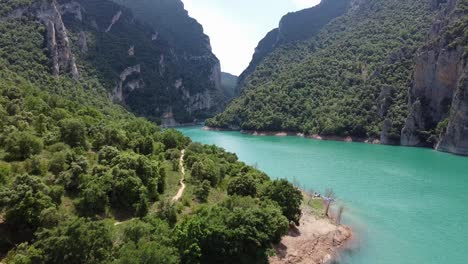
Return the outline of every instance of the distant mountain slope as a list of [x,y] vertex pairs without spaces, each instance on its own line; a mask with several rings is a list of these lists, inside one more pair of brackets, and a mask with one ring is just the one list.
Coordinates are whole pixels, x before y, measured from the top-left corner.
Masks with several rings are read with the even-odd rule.
[[349,8],[351,0],[323,0],[320,4],[314,7],[302,10],[297,12],[289,13],[282,18],[279,24],[279,27],[269,32],[259,43],[248,67],[239,77],[237,92],[238,94],[243,89],[246,80],[261,62],[272,52],[279,46],[294,42],[308,39],[314,36],[328,23],[335,18],[344,14],[345,11]]
[[234,98],[236,94],[236,87],[238,79],[238,77],[233,75],[229,73],[222,72],[221,75],[221,86],[223,90],[225,98],[228,100],[230,100]]
[[[453,91],[463,83],[463,70],[466,64],[466,28],[463,23],[466,19],[466,0],[450,1],[415,0],[411,1],[395,0],[353,0],[347,12],[329,23],[315,36],[305,41],[280,45],[259,64],[247,80],[242,95],[231,103],[224,112],[206,123],[211,126],[252,130],[284,130],[323,135],[348,136],[363,139],[377,139],[386,144],[400,144],[402,128],[406,125],[412,132],[406,133],[402,140],[405,145],[408,133],[412,138],[416,132],[419,141],[410,140],[409,145],[430,145],[439,140],[437,125],[447,117],[452,104],[451,93],[445,93],[443,87],[449,87]],[[411,108],[417,108],[419,104],[413,105],[422,95],[413,92],[420,89],[430,91],[435,97],[444,92],[443,110],[435,110],[435,118],[425,126],[426,122],[406,122],[409,115],[408,100],[412,102]],[[429,42],[440,41],[444,45],[435,47],[441,51],[425,51],[421,48],[428,40],[427,34],[434,23]],[[440,62],[451,62],[439,70],[431,71],[437,60],[433,55],[441,52]],[[418,79],[413,79],[413,75],[425,78],[425,83],[418,83]],[[418,111],[411,110],[418,120]],[[447,34],[453,42],[445,41]],[[436,83],[450,81],[441,86]],[[434,78],[439,80],[429,85]],[[423,110],[423,117],[429,112]],[[444,127],[447,121],[438,127]]]

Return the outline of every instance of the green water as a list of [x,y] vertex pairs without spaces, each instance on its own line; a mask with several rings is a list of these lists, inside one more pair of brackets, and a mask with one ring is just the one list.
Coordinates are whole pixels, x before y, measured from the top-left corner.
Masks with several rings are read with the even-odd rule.
[[234,132],[201,131],[200,127],[180,128],[183,133],[198,142],[217,145],[237,154],[241,160],[249,164],[254,164],[274,178],[296,179],[304,186],[321,192],[331,187],[345,205],[345,222],[352,227],[357,234],[355,249],[344,253],[340,262],[346,264],[463,264],[468,263],[468,158],[441,153],[428,149],[411,148],[313,140],[296,137],[257,137]]

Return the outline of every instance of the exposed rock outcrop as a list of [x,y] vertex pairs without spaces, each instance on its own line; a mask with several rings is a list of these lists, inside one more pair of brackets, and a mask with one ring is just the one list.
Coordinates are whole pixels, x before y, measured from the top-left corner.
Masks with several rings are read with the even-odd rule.
[[[407,146],[427,146],[438,142],[436,149],[461,154],[468,154],[466,146],[468,139],[465,129],[468,114],[465,109],[466,99],[463,89],[465,85],[463,81],[466,77],[467,67],[465,46],[453,42],[445,33],[452,24],[467,15],[456,8],[459,0],[433,0],[432,8],[442,8],[429,33],[429,44],[419,50],[417,54],[413,85],[409,92],[410,112],[401,136],[401,144]],[[434,137],[438,125],[446,119],[450,120],[449,126],[438,139]]]
[[174,115],[172,109],[173,108],[169,108],[162,116],[161,121],[161,126],[164,127],[168,128],[169,127],[175,127],[181,124],[179,123],[175,120]]
[[420,101],[418,100],[412,104],[410,108],[410,115],[406,121],[405,126],[402,131],[401,138],[401,145],[408,146],[423,146],[428,143],[422,141],[419,133],[424,129],[425,122],[424,117],[423,108]]
[[331,220],[327,219],[317,219],[310,211],[310,209],[303,207],[302,210],[303,213],[299,227],[290,230],[288,235],[283,237],[280,244],[275,246],[276,255],[269,258],[269,264],[316,264],[333,263],[332,261],[337,260],[338,253],[345,248],[347,243],[352,239],[352,233],[351,229],[345,226],[333,224]]
[[122,14],[122,12],[120,9],[114,16],[111,21],[109,26],[107,28],[105,32],[106,32],[106,33],[110,31],[116,22],[117,23],[119,21]]
[[61,16],[66,13],[70,13],[80,20],[82,19],[81,8],[78,2],[72,1],[60,4],[55,0],[51,0],[49,1],[43,1],[26,7],[22,7],[12,11],[6,16],[0,19],[1,22],[10,19],[20,18],[27,15],[36,17],[46,28],[46,43],[51,63],[52,73],[54,76],[58,76],[62,74],[70,74],[75,79],[79,78],[79,72],[76,63],[76,59],[72,52],[68,33]]
[[450,121],[446,130],[439,143],[436,148],[439,151],[449,152],[461,155],[468,155],[468,70],[466,66],[466,60],[465,63],[465,71],[452,103],[452,108]]
[[85,32],[83,31],[82,30],[79,34],[78,42],[77,44],[82,54],[83,53],[87,53],[88,51],[87,37]]
[[135,47],[133,45],[129,48],[128,53],[129,56],[134,56],[135,54]]
[[141,65],[136,65],[131,67],[126,68],[120,75],[120,79],[118,80],[117,84],[112,93],[111,98],[114,102],[118,102],[125,103],[125,100],[128,94],[133,91],[144,87],[144,83],[140,76],[141,72]]
[[45,25],[47,33],[46,41],[52,63],[52,71],[53,75],[57,76],[61,74],[70,73],[75,78],[79,78],[79,74],[74,55],[72,54],[70,42],[65,26],[62,19],[62,15],[60,11],[64,12],[68,12],[69,8],[76,11],[76,3],[65,6],[59,6],[55,0],[48,2],[42,2],[39,7],[35,8],[35,13],[39,20]]

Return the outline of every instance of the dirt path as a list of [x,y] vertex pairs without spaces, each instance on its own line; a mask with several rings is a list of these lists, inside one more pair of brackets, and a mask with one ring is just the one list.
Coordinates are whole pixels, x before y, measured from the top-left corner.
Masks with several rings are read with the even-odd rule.
[[114,223],[114,226],[119,226],[119,225],[127,223],[137,219],[138,218],[133,218],[125,221],[119,222]]
[[185,150],[182,150],[181,152],[181,156],[179,161],[179,165],[181,170],[182,177],[180,181],[180,183],[181,187],[179,189],[177,193],[171,200],[175,202],[179,200],[182,196],[186,187],[185,182],[184,184],[185,177],[185,173],[184,162],[183,164]]
[[275,246],[276,256],[270,257],[269,264],[315,264],[330,263],[337,255],[346,242],[350,240],[352,236],[351,230],[344,226],[336,226],[328,219],[317,219],[308,208],[303,208],[303,215],[301,219],[301,224],[296,228],[290,230],[288,235],[284,236],[280,244]]

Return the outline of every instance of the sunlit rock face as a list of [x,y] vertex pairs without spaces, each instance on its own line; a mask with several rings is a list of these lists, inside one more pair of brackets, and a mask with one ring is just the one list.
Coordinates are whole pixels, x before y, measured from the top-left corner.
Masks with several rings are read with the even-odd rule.
[[[430,31],[428,44],[419,50],[417,55],[413,83],[414,83],[409,92],[410,113],[402,133],[401,144],[408,146],[421,146],[435,144],[436,149],[459,154],[468,155],[468,113],[467,109],[468,99],[466,92],[468,70],[466,52],[463,43],[459,43],[451,39],[450,35],[445,33],[461,18],[467,15],[465,11],[456,8],[459,1],[453,0],[432,2],[433,8],[440,8],[441,10]],[[427,131],[435,131],[440,132],[437,138],[427,138]]]

